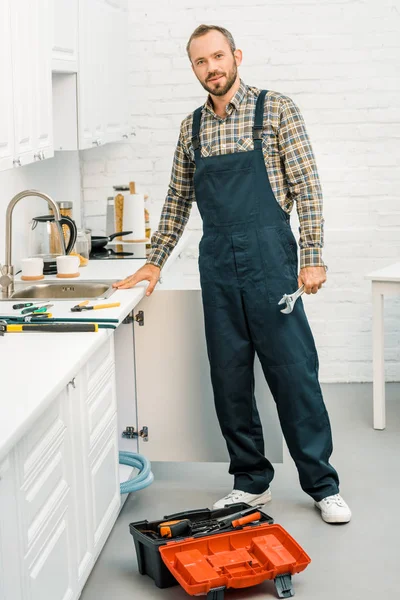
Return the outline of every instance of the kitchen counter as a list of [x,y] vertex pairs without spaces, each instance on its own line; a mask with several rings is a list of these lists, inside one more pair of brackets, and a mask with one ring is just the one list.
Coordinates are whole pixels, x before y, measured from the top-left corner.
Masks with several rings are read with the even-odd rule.
[[[92,354],[108,336],[113,335],[113,329],[102,329],[95,333],[24,333],[6,334],[0,339],[1,388],[0,411],[0,461],[21,438],[45,409],[76,374]],[[121,307],[96,311],[95,315],[91,312],[71,313],[70,308],[80,300],[54,301],[54,305],[50,310],[54,317],[62,317],[87,318],[92,316],[99,318],[116,318],[121,322],[143,298],[148,284],[147,280],[128,290],[116,290],[106,302],[121,302]],[[87,266],[80,269],[80,277],[75,279],[65,279],[65,283],[86,280],[120,280],[133,273],[145,264],[145,259],[125,260],[91,260]],[[189,231],[184,233],[161,272],[163,277],[187,244],[191,235]],[[15,301],[0,303],[1,314],[19,314],[11,308]],[[61,281],[54,276],[46,276],[46,280],[54,279]]]

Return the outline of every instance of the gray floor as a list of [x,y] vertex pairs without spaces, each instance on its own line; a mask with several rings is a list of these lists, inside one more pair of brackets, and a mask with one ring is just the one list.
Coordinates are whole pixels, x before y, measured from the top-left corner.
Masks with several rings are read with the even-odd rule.
[[[293,578],[296,597],[308,600],[378,600],[388,595],[394,599],[400,596],[397,576],[399,571],[400,513],[399,509],[400,491],[400,384],[387,385],[387,428],[383,431],[372,430],[372,386],[368,384],[323,385],[325,400],[330,414],[335,446],[332,462],[339,472],[341,480],[341,492],[353,511],[353,519],[349,525],[330,526],[322,521],[310,498],[303,493],[298,484],[297,473],[289,456],[285,453],[284,463],[276,465],[276,474],[272,485],[273,499],[265,508],[303,547],[312,559],[310,567]],[[156,519],[174,511],[211,506],[214,500],[224,495],[231,489],[231,478],[227,473],[227,466],[220,464],[152,464],[155,481],[150,487],[129,497],[81,595],[81,600],[100,600],[114,598],[121,600],[145,599],[182,600],[189,597],[180,586],[159,590],[150,578],[138,574],[135,552],[129,530],[129,523],[143,518]],[[227,600],[257,599],[277,598],[271,581],[260,585],[240,591],[229,590],[224,594]]]

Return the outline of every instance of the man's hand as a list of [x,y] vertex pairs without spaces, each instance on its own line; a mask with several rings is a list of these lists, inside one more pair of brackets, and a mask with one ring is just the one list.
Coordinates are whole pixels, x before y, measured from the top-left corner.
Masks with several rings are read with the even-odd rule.
[[321,287],[323,283],[327,280],[325,267],[303,267],[300,271],[298,278],[298,286],[301,287],[304,283],[304,289],[305,293],[309,294],[311,293],[316,294]]
[[132,275],[118,282],[113,283],[113,287],[120,289],[128,289],[134,287],[138,282],[146,280],[150,282],[147,288],[146,293],[147,296],[152,293],[159,279],[161,268],[151,264],[146,264],[142,267]]

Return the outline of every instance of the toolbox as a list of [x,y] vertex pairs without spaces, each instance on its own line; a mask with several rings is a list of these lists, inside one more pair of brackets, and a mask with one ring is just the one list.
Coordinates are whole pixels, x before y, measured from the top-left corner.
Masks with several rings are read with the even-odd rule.
[[[275,524],[269,515],[244,503],[238,503],[225,508],[216,510],[201,509],[166,515],[163,519],[155,521],[141,521],[130,523],[130,532],[133,538],[137,555],[138,567],[140,573],[151,577],[159,588],[169,587],[179,583],[189,595],[206,595],[208,600],[223,600],[226,588],[244,588],[256,585],[268,579],[274,581],[279,598],[288,598],[294,595],[292,583],[292,575],[303,571],[311,560],[301,547],[282,526]],[[163,538],[158,535],[165,523],[190,520],[196,532],[202,524],[224,519],[241,511],[258,511],[258,521],[235,527],[231,526],[220,529],[199,531],[189,535],[176,535],[172,538]]]

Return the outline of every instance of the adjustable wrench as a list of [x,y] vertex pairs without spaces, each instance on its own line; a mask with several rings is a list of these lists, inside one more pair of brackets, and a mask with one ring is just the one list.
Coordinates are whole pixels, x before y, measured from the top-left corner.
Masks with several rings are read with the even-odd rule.
[[304,292],[304,285],[302,285],[297,291],[292,294],[284,294],[282,298],[278,303],[278,305],[280,305],[285,304],[286,306],[279,312],[286,314],[288,314],[292,312],[296,301]]

